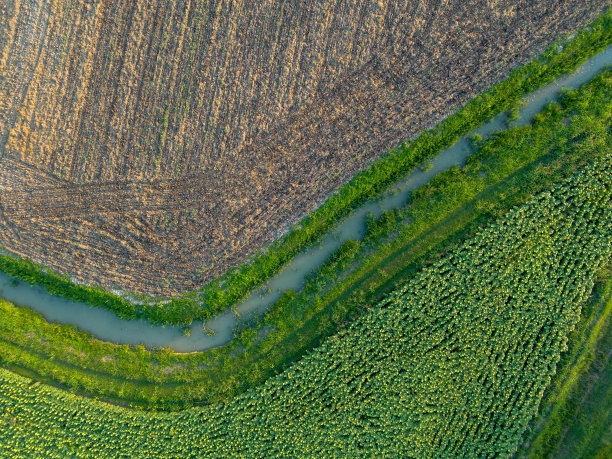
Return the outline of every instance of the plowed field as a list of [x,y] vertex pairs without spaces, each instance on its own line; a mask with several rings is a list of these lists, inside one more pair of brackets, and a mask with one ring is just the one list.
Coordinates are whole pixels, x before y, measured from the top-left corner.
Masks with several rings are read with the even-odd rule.
[[248,0],[220,1],[122,1],[6,0],[0,7],[0,245],[83,281],[145,293],[173,293],[196,287],[235,266],[313,209],[343,183],[394,146],[437,122],[554,40],[592,20],[610,4],[608,0],[506,0],[402,1],[338,0],[320,2]]

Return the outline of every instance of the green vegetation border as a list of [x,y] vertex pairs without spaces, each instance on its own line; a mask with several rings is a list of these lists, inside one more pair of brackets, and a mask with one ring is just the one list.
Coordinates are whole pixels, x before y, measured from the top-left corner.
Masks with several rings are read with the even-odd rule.
[[286,235],[246,263],[204,286],[197,292],[190,292],[179,298],[173,298],[167,303],[142,297],[148,302],[141,305],[97,287],[74,284],[68,278],[24,259],[0,254],[0,270],[11,276],[29,283],[43,286],[51,293],[72,300],[85,302],[93,306],[106,307],[125,319],[144,318],[153,323],[183,325],[198,319],[205,320],[235,304],[276,273],[291,259],[306,247],[317,240],[353,209],[380,192],[422,163],[453,143],[486,120],[517,104],[523,96],[552,81],[558,76],[571,71],[591,56],[598,53],[612,43],[612,9],[570,40],[561,41],[562,50],[555,44],[529,63],[511,72],[509,77],[474,99],[434,128],[427,131],[414,140],[403,144],[378,160],[366,170],[360,173]]

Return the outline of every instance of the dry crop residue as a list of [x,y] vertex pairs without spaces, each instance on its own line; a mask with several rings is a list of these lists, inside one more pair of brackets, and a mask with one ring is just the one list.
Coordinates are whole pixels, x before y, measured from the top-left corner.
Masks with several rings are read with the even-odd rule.
[[253,0],[217,1],[111,1],[7,0],[0,9],[0,245],[83,281],[148,293],[173,293],[195,287],[235,266],[323,201],[331,192],[392,147],[439,120],[564,33],[586,24],[602,12],[608,1],[556,0],[385,1],[355,0],[284,2]]

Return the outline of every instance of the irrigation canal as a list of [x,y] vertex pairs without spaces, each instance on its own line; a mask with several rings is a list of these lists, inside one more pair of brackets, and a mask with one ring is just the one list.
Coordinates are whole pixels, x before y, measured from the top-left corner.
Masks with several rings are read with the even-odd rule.
[[[181,327],[153,325],[144,320],[123,320],[108,310],[70,301],[48,294],[43,288],[18,282],[0,272],[0,296],[19,306],[28,307],[41,313],[48,321],[73,325],[102,340],[122,344],[142,344],[148,347],[169,347],[178,352],[199,351],[229,343],[238,324],[237,316],[229,310],[207,322],[206,327],[214,331],[214,336],[206,334],[202,322],[195,322],[191,325],[190,334],[186,335]],[[251,293],[249,297],[235,308],[241,318],[265,311],[287,290],[299,290],[304,284],[304,277],[321,266],[340,245],[350,239],[360,239],[364,236],[367,214],[372,213],[375,217],[387,210],[403,207],[412,192],[428,182],[436,175],[455,165],[462,165],[473,152],[468,136],[479,133],[483,138],[495,131],[505,129],[506,114],[500,114],[436,156],[431,162],[431,167],[425,171],[417,169],[377,198],[367,202],[344,219],[317,244],[296,257],[275,277]],[[553,83],[534,92],[525,98],[525,105],[520,111],[520,118],[514,125],[525,124],[549,102],[557,97],[561,88],[576,88],[587,82],[608,65],[612,64],[612,45],[604,51],[590,59],[575,72],[560,79]]]

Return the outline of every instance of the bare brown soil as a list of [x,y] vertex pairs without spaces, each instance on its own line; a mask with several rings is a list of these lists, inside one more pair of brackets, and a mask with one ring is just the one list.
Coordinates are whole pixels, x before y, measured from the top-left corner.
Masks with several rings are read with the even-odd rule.
[[322,202],[331,192],[392,147],[431,126],[557,38],[595,19],[611,2],[575,0],[379,0],[279,1],[265,0],[195,1],[5,0],[0,6],[0,245],[84,281],[140,292],[170,294],[197,286],[235,266]]

